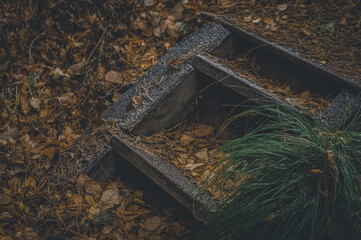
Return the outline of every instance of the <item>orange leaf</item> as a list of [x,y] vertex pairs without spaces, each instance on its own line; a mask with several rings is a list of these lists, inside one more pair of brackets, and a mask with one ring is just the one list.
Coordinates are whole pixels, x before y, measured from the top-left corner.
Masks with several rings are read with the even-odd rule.
[[53,159],[54,156],[57,148],[55,147],[49,147],[51,148],[47,148],[41,151],[40,154],[42,157],[46,157],[49,160]]

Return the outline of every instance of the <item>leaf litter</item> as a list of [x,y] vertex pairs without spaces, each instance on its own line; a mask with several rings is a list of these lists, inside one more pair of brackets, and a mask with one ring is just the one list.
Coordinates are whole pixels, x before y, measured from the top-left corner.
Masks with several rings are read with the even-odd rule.
[[[106,239],[188,239],[192,227],[167,209],[163,210],[145,202],[140,192],[116,179],[112,182],[100,183],[86,179],[82,187],[75,185],[82,180],[81,167],[91,159],[94,149],[99,152],[108,144],[111,128],[96,121],[106,108],[114,102],[168,50],[187,34],[196,30],[201,22],[195,17],[215,3],[211,1],[200,1],[190,7],[182,1],[145,1],[141,0],[115,1],[82,0],[78,1],[50,1],[41,4],[37,1],[1,1],[0,20],[1,37],[0,56],[0,75],[2,79],[0,90],[0,160],[0,236],[5,239]],[[89,136],[79,138],[84,130],[93,125],[93,133]]]
[[[310,41],[316,45],[333,46],[329,48],[319,47],[308,56],[319,62],[331,64],[347,76],[358,68],[357,62],[346,65],[341,61],[348,54],[352,61],[357,54],[352,44],[351,51],[338,51],[335,44],[323,43],[320,37],[309,39],[320,24],[301,24],[293,20],[289,11],[306,8],[302,3],[298,6],[286,3],[276,7],[280,13],[276,17],[267,13],[275,7],[269,3],[264,6],[255,1],[251,4],[247,3],[249,10],[239,1],[145,1],[140,0],[116,1],[81,0],[77,1],[51,1],[41,4],[36,1],[20,1],[2,1],[0,13],[1,44],[0,49],[0,75],[2,79],[0,97],[1,118],[0,133],[0,236],[4,239],[60,239],[186,239],[192,227],[174,217],[170,209],[161,210],[145,202],[141,192],[118,180],[104,183],[98,183],[80,174],[80,165],[89,160],[94,149],[98,152],[107,145],[111,130],[109,126],[101,127],[97,120],[107,106],[114,102],[168,50],[185,35],[197,29],[200,22],[199,16],[202,11],[210,11],[216,13],[229,13],[233,10],[242,9],[245,21],[250,23],[251,29],[258,29],[253,24],[267,24],[263,35],[274,37],[278,42],[283,34],[269,35],[268,31],[292,31],[307,36],[286,42],[304,53]],[[206,169],[213,164],[210,157],[218,145],[210,133],[196,134],[179,124],[176,135],[167,132],[169,139],[159,136],[168,146],[177,153],[175,161],[192,177],[201,178],[201,169]],[[324,40],[332,40],[339,36],[341,40],[359,33],[360,21],[354,18],[355,9],[351,3],[344,8],[351,14],[342,16],[334,25],[332,21],[324,23]],[[95,131],[89,136],[78,139],[82,132],[94,124]],[[184,151],[185,145],[192,146],[192,156]],[[177,141],[178,146],[171,144],[172,137]],[[336,46],[348,46],[349,42],[345,42]],[[323,11],[322,6],[315,10]],[[338,28],[338,23],[344,27]],[[330,57],[334,52],[336,57]]]

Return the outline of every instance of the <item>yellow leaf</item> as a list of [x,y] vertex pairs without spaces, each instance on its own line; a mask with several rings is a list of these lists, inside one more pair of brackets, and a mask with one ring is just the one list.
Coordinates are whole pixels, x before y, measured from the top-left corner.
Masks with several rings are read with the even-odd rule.
[[40,154],[43,157],[47,158],[48,160],[52,160],[55,154],[57,148],[55,147],[49,147],[51,148],[47,148],[41,151]]
[[318,169],[313,169],[309,172],[314,175],[320,175],[318,176],[323,175],[324,175],[324,172],[322,170]]
[[332,166],[333,164],[334,166],[335,162],[334,157],[335,155],[333,151],[331,150],[326,150],[327,155],[328,159],[328,160]]
[[269,24],[273,23],[274,21],[270,18],[266,17],[263,19],[264,23]]
[[278,5],[277,8],[279,11],[283,11],[287,9],[288,5],[286,4],[280,4],[282,5]]
[[340,23],[342,25],[347,26],[347,23],[346,18],[343,18]]
[[93,197],[89,195],[86,195],[85,198],[86,201],[89,205],[97,207],[95,206],[99,205],[95,202]]
[[36,186],[36,180],[30,176],[31,177],[29,177],[24,181],[23,186],[26,187],[30,187],[35,188]]

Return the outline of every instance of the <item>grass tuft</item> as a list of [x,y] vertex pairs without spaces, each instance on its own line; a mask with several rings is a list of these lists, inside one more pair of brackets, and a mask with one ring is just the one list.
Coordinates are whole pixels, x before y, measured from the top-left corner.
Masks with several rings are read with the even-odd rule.
[[[218,210],[212,215],[197,239],[256,239],[263,240],[275,239],[279,240],[318,239],[360,239],[361,209],[360,194],[361,182],[361,127],[359,123],[360,113],[349,124],[345,124],[342,130],[332,132],[314,116],[305,114],[293,108],[283,105],[276,105],[272,103],[252,108],[239,116],[250,115],[260,116],[264,119],[251,132],[240,138],[229,142],[222,146],[220,151],[225,157],[223,161],[225,166],[217,178],[208,179],[206,185],[216,186],[219,191],[227,192]],[[227,186],[229,182],[233,183],[231,190]]]

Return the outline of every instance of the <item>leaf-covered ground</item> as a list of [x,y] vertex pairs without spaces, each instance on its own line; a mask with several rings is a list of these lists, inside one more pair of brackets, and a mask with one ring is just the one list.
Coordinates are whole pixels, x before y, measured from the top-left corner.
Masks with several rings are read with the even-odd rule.
[[[110,0],[46,1],[6,0],[0,2],[0,115],[0,239],[184,239],[190,237],[192,228],[189,222],[177,217],[177,208],[160,208],[146,201],[142,190],[116,179],[112,182],[98,183],[79,173],[81,169],[63,154],[88,127],[97,124],[97,120],[107,107],[117,100],[127,89],[169,49],[189,33],[194,31],[202,24],[199,16],[202,10],[218,13],[236,12],[242,18],[242,26],[259,32],[274,41],[285,32],[303,36],[304,42],[284,41],[296,49],[315,47],[310,57],[318,56],[317,51],[321,54],[316,60],[343,67],[349,60],[352,68],[344,68],[348,75],[359,68],[360,48],[356,41],[349,46],[350,40],[337,43],[343,39],[355,40],[360,33],[360,16],[352,0],[342,7],[337,1],[332,1],[336,9],[294,1],[279,2],[258,1],[182,0]],[[314,7],[328,19],[313,16],[314,12],[309,9]],[[315,43],[304,48],[303,42]],[[309,25],[310,18],[316,26]],[[322,55],[327,50],[330,55]],[[290,9],[298,14],[293,15]]]

